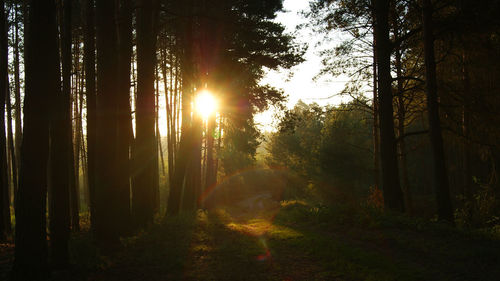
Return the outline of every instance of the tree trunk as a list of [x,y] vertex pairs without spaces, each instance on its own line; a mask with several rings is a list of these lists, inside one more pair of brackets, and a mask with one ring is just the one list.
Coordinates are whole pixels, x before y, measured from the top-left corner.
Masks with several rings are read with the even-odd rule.
[[14,40],[14,73],[15,95],[15,154],[17,160],[17,164],[14,168],[17,173],[16,183],[14,186],[14,205],[15,205],[18,186],[19,181],[18,174],[19,176],[20,160],[20,155],[22,138],[21,109],[21,97],[20,72],[19,68],[20,62],[18,22],[17,13],[18,15],[17,6],[16,4],[15,14],[16,12],[14,23],[15,27]]
[[[464,91],[463,95],[462,118],[463,149],[463,183],[464,187],[463,194],[465,199],[472,204],[474,191],[473,190],[474,185],[473,181],[471,159],[472,150],[472,146],[470,138],[470,126],[471,120],[470,116],[471,110],[470,106],[471,102],[471,97],[473,92],[471,88],[470,78],[468,69],[468,65],[467,44],[464,39],[464,49],[462,55],[462,80]],[[472,210],[468,210],[469,212]]]
[[[159,94],[160,96],[159,89],[159,74],[157,66],[155,69],[155,79],[156,83],[155,98],[155,121],[156,143],[156,154],[155,152],[156,157],[155,161],[156,169],[158,175],[154,178],[156,182],[154,184],[154,212],[157,213],[160,208],[160,194],[159,171],[161,166],[162,176],[163,175],[166,179],[165,166],[163,154],[161,135],[159,125]],[[160,163],[161,161],[161,165],[160,167]],[[165,93],[166,96],[166,90]]]
[[[175,123],[172,107],[172,95],[175,95],[172,85],[173,75],[172,71],[173,67],[172,56],[170,56],[170,65],[169,69],[170,74],[169,77],[170,87],[168,87],[167,79],[166,54],[167,50],[163,47],[161,51],[162,57],[161,69],[163,78],[165,93],[166,112],[167,120],[167,151],[168,179],[167,179],[169,188],[171,185],[172,181],[174,164],[173,163],[174,158],[175,136],[175,128],[171,125]],[[168,93],[170,93],[170,99],[168,94]],[[170,49],[170,53],[173,51]]]
[[[404,136],[405,132],[406,108],[405,102],[403,81],[402,76],[401,51],[399,45],[395,51],[395,63],[397,79],[397,113],[398,123],[397,121],[398,149],[400,170],[402,179],[402,188],[404,199],[404,203],[408,214],[412,215],[413,212],[411,196],[409,188],[409,180],[407,164],[406,153],[406,141]],[[396,22],[395,25],[394,32],[396,40],[399,39],[399,32],[398,27]]]
[[388,22],[389,0],[376,0],[375,3],[376,50],[377,63],[378,69],[378,91],[380,130],[380,139],[382,182],[384,201],[385,207],[390,210],[400,212],[404,211],[403,195],[400,187],[395,135],[394,135],[392,83],[390,62],[391,54],[391,43],[389,37],[389,26]]
[[96,163],[96,95],[95,50],[95,37],[94,14],[94,0],[86,0],[84,4],[84,60],[86,93],[87,113],[87,155],[88,177],[89,208],[91,225],[92,230],[95,230],[96,224],[95,215],[96,217],[96,188],[95,190],[96,183],[95,179]]
[[372,130],[373,138],[373,154],[374,176],[374,184],[376,188],[380,188],[380,145],[379,124],[379,120],[378,116],[379,112],[378,99],[377,74],[377,67],[376,44],[375,27],[374,25],[373,44],[373,102],[372,100],[373,106],[373,132]]
[[0,221],[0,241],[4,240],[10,232],[10,206],[8,172],[5,127],[5,104],[6,98],[9,98],[7,81],[8,77],[8,45],[5,9],[5,5],[4,1],[0,1],[0,82],[0,210],[1,214]]
[[118,72],[119,77],[117,85],[118,121],[117,154],[118,173],[117,176],[119,192],[115,195],[119,209],[119,211],[122,215],[120,224],[123,228],[118,231],[123,235],[131,230],[130,222],[131,218],[130,197],[131,177],[130,173],[131,169],[130,155],[131,113],[130,96],[131,80],[130,76],[131,72],[132,42],[132,2],[129,0],[120,0],[118,24],[118,65],[119,63]]
[[202,194],[206,194],[204,193],[216,184],[216,173],[214,157],[214,138],[216,127],[216,117],[215,112],[208,117],[207,124],[207,131],[206,135],[207,139],[206,152],[206,172],[204,189]]
[[[16,170],[18,160],[15,154],[14,140],[12,126],[12,110],[10,92],[9,80],[7,78],[7,94],[6,98],[7,116],[7,136],[8,148],[7,155],[10,156],[10,165],[8,171],[9,186],[13,187],[7,190],[6,197],[10,206],[11,194],[11,189],[14,193],[16,190],[16,186],[18,185],[17,178],[18,180],[17,173],[17,168]],[[12,228],[11,226],[10,211],[9,207],[8,214],[8,218],[6,228],[8,233],[10,233]],[[11,178],[9,175],[10,172]]]
[[15,261],[12,270],[12,280],[36,280],[48,278],[46,227],[46,218],[47,165],[49,146],[49,100],[59,85],[58,67],[56,8],[54,0],[38,0],[30,2],[29,11],[28,28],[25,53],[25,82],[26,86],[24,108],[24,128],[21,152],[20,177],[16,211]]
[[134,171],[136,183],[133,187],[133,210],[137,226],[143,227],[152,222],[154,210],[154,187],[155,179],[158,175],[158,170],[155,171],[156,150],[155,127],[155,107],[154,76],[156,52],[156,37],[154,23],[155,13],[154,0],[142,0],[138,8],[137,15],[137,80],[138,86],[137,90],[136,111],[136,140],[135,171]]
[[[190,19],[186,19],[183,25],[184,29],[181,38],[181,48],[182,50],[180,66],[182,70],[182,99],[182,111],[182,115],[181,134],[179,142],[179,147],[175,156],[174,173],[172,182],[170,188],[167,207],[167,215],[175,215],[179,213],[180,209],[186,169],[188,168],[190,149],[192,145],[191,120],[191,108],[192,86],[193,80],[192,51],[190,47],[192,43],[192,23]],[[189,10],[189,5],[186,5],[186,10]]]
[[79,76],[81,72],[79,68],[79,40],[77,35],[75,39],[74,63],[75,83],[74,87],[73,102],[74,113],[73,120],[75,120],[74,136],[73,155],[74,171],[72,174],[74,177],[72,189],[70,190],[71,212],[71,227],[73,231],[80,231],[80,225],[79,215],[80,205],[80,156],[81,140],[80,136],[81,132],[81,114],[82,108],[80,104],[79,105],[81,93],[79,93]]
[[191,133],[191,138],[188,159],[189,157],[189,163],[187,167],[186,176],[186,184],[184,190],[184,195],[182,207],[183,211],[192,211],[196,209],[197,205],[197,199],[200,192],[201,186],[201,155],[202,133],[202,120],[200,115],[194,112]]
[[95,181],[96,201],[96,236],[97,242],[101,249],[112,250],[119,245],[119,236],[122,229],[123,218],[124,214],[121,211],[120,201],[117,197],[121,191],[119,177],[118,150],[117,146],[118,140],[118,103],[119,98],[117,93],[118,61],[117,35],[115,21],[116,9],[114,1],[104,0],[96,0],[96,34],[97,62],[96,137]]
[[[218,139],[216,151],[216,155],[218,155],[220,153],[222,145],[222,140],[223,140],[222,136],[223,128],[223,115],[224,114],[220,113],[218,129]],[[216,157],[215,163],[214,174],[215,181],[217,182],[217,176],[219,165],[219,157]]]
[[[53,101],[51,110],[50,129],[50,186],[49,190],[50,196],[50,229],[51,259],[55,268],[63,268],[67,266],[69,262],[69,253],[68,244],[70,232],[70,188],[72,187],[71,178],[72,155],[71,104],[70,92],[71,81],[71,28],[70,23],[71,7],[70,1],[65,0],[62,4],[62,9],[60,9],[61,27],[61,44],[63,85],[61,93],[59,79],[53,95]],[[59,65],[59,60],[57,60],[57,74],[60,78]]]
[[453,223],[453,213],[449,191],[449,187],[445,160],[442,133],[440,123],[436,76],[436,66],[434,52],[434,38],[433,34],[432,5],[430,0],[423,0],[423,22],[424,44],[424,49],[426,76],[426,88],[430,138],[433,155],[433,179],[436,196],[437,210],[439,219]]

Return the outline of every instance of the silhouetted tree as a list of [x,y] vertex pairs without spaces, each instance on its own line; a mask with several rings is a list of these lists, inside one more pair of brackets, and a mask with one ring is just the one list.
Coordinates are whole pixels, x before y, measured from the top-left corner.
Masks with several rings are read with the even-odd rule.
[[10,98],[8,91],[7,78],[8,80],[8,42],[5,9],[5,5],[4,1],[0,1],[0,241],[5,239],[7,234],[11,231],[10,216],[9,182],[8,177],[9,177],[7,161],[5,121],[5,104],[6,98]]
[[404,204],[402,191],[401,191],[396,148],[396,141],[394,133],[393,106],[392,81],[391,72],[391,52],[392,48],[389,36],[389,21],[388,17],[390,0],[374,0],[375,33],[377,66],[378,74],[378,95],[380,130],[380,142],[382,182],[385,206],[391,210],[402,212],[404,211]]
[[94,9],[94,0],[84,0],[83,10],[84,12],[84,55],[85,81],[87,117],[87,156],[89,200],[90,221],[92,229],[95,229],[96,201],[96,183],[95,179],[96,165],[96,113],[96,90],[95,81],[96,77],[95,72],[95,40]]
[[118,121],[117,85],[118,71],[116,67],[118,64],[117,33],[115,21],[116,7],[114,1],[98,0],[96,4],[96,38],[97,60],[97,87],[96,110],[96,144],[95,164],[96,228],[96,239],[100,247],[106,249],[112,249],[118,246],[120,231],[122,227],[124,214],[120,212],[120,201],[115,196],[121,192],[118,179],[119,175],[117,151],[118,135],[117,131]]
[[46,220],[47,166],[49,147],[49,104],[54,94],[60,87],[58,56],[56,10],[55,1],[51,0],[38,0],[29,2],[27,25],[29,32],[25,32],[27,45],[25,47],[25,71],[24,126],[22,146],[21,151],[20,178],[16,209],[15,259],[12,271],[12,280],[37,280],[47,278],[49,273],[47,261]]
[[436,194],[436,199],[438,215],[439,219],[453,222],[454,219],[449,190],[448,175],[446,167],[443,143],[439,113],[439,107],[437,91],[436,66],[434,52],[434,38],[433,31],[434,29],[432,15],[433,8],[430,0],[423,0],[422,14],[423,16],[424,54],[425,52],[426,87],[429,121],[429,133],[433,155],[433,181]]
[[130,191],[131,185],[130,144],[131,146],[130,136],[132,135],[131,118],[130,92],[131,84],[131,72],[132,40],[132,2],[129,0],[122,0],[117,2],[119,5],[118,9],[117,28],[118,52],[117,89],[116,98],[118,119],[117,132],[118,136],[116,145],[117,153],[117,161],[118,169],[117,182],[120,191],[116,194],[119,205],[121,216],[121,225],[122,229],[118,230],[123,234],[130,230],[131,226],[130,222],[131,216]]
[[[61,83],[60,78],[57,79],[56,83],[52,90],[53,99],[51,104],[50,133],[50,162],[49,166],[50,176],[49,195],[50,213],[50,233],[51,259],[55,267],[66,267],[69,262],[69,257],[68,244],[70,232],[70,189],[72,186],[71,167],[73,164],[71,156],[72,152],[71,99],[70,95],[71,79],[71,7],[70,1],[64,1],[60,15],[62,16],[61,33],[61,53],[63,85],[61,93]],[[59,56],[57,56],[55,71],[58,77],[60,77]]]
[[132,204],[136,223],[140,226],[144,226],[152,221],[154,209],[154,178],[158,177],[158,171],[154,161],[158,160],[156,156],[155,119],[155,88],[154,90],[156,55],[156,19],[157,9],[155,0],[141,0],[137,12],[137,84],[136,117],[136,132],[134,166],[135,182],[133,188]]

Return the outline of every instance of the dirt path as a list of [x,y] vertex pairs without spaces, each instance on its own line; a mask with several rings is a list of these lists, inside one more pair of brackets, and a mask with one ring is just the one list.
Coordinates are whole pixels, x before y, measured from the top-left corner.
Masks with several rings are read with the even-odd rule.
[[311,280],[316,273],[321,271],[315,263],[313,258],[308,254],[290,247],[282,247],[281,243],[283,239],[287,240],[300,239],[303,235],[293,230],[274,225],[273,220],[279,209],[279,203],[274,201],[270,193],[261,193],[250,197],[224,209],[219,209],[209,213],[201,213],[198,217],[198,223],[193,236],[189,257],[189,262],[186,268],[185,280]]

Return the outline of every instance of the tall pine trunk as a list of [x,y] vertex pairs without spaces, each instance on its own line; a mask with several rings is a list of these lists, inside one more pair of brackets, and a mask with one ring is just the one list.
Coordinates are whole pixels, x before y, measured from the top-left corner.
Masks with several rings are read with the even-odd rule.
[[216,123],[216,116],[213,112],[208,118],[207,123],[207,131],[206,136],[207,140],[206,151],[206,173],[205,180],[204,191],[209,189],[211,187],[216,183],[216,174],[214,156],[214,138],[216,127],[215,129]]
[[[185,19],[182,25],[184,29],[181,33],[180,38],[181,51],[180,64],[182,78],[181,93],[182,91],[181,104],[182,119],[181,128],[181,133],[179,142],[179,147],[176,151],[174,169],[174,173],[170,187],[167,208],[167,215],[175,215],[179,213],[180,209],[185,177],[189,162],[190,149],[192,144],[191,121],[191,105],[193,76],[192,51],[190,47],[192,43],[192,23],[190,19]],[[185,12],[189,11],[189,5],[184,6]],[[179,121],[179,116],[175,119]]]
[[373,154],[374,176],[374,185],[376,188],[380,188],[380,143],[379,124],[379,120],[378,113],[379,115],[378,96],[378,89],[377,85],[378,81],[377,76],[377,67],[376,44],[375,26],[374,24],[373,39],[373,95],[372,99],[373,115],[373,128],[372,132],[373,142]]
[[96,134],[95,185],[96,199],[96,236],[97,242],[101,249],[112,250],[119,245],[119,240],[123,215],[120,211],[120,200],[116,196],[121,192],[118,177],[119,169],[117,153],[118,134],[117,130],[118,124],[117,82],[118,74],[117,35],[115,22],[116,8],[114,1],[104,0],[96,0],[96,38],[97,60],[97,83],[96,116]]
[[135,218],[135,223],[140,227],[144,226],[153,221],[154,205],[154,191],[155,177],[158,177],[158,171],[155,162],[157,159],[156,155],[155,122],[155,97],[154,84],[155,78],[156,40],[155,28],[154,23],[155,13],[154,0],[142,0],[138,8],[137,15],[137,84],[136,117],[135,166],[135,184],[133,187],[133,211]]
[[15,258],[12,273],[12,280],[37,280],[47,278],[49,271],[47,261],[46,218],[47,166],[49,147],[49,102],[53,94],[59,86],[57,40],[56,6],[54,0],[38,0],[30,2],[27,23],[25,58],[25,75],[24,124],[23,138],[21,151],[20,176],[16,210]]
[[[174,66],[173,65],[172,55],[170,55],[170,62],[169,70],[170,74],[167,81],[167,69],[166,65],[167,61],[167,51],[164,46],[161,50],[161,55],[162,61],[160,65],[164,84],[165,94],[165,98],[167,122],[167,154],[168,182],[168,186],[170,186],[172,181],[174,164],[173,163],[174,156],[175,138],[175,128],[171,125],[175,124],[172,101],[172,97],[175,93],[172,86],[173,75],[172,71]],[[170,49],[170,54],[172,54],[172,49]],[[166,82],[169,81],[169,83]]]
[[194,112],[193,117],[190,138],[191,138],[190,143],[189,152],[188,156],[189,162],[186,173],[186,183],[184,189],[184,195],[182,205],[182,209],[185,211],[192,211],[196,209],[197,205],[197,199],[201,191],[201,161],[202,131],[202,120],[200,115]]
[[131,126],[130,128],[131,117],[130,94],[131,83],[130,79],[131,67],[132,45],[132,4],[130,0],[119,0],[120,5],[118,13],[118,64],[118,82],[117,86],[118,120],[117,155],[117,162],[119,171],[117,180],[120,191],[115,195],[119,205],[120,211],[122,214],[120,225],[124,227],[119,232],[123,234],[130,231],[130,221],[131,217],[130,206],[130,143]]
[[[82,124],[81,115],[82,107],[80,103],[80,97],[82,94],[79,90],[79,78],[81,73],[80,68],[80,63],[79,59],[80,55],[79,40],[79,36],[76,34],[74,42],[74,56],[73,60],[74,74],[74,93],[72,94],[73,114],[74,125],[73,134],[73,158],[74,168],[72,173],[73,177],[72,185],[70,190],[71,222],[71,227],[73,231],[80,231],[80,220],[79,216],[80,204],[80,160],[81,136],[80,138],[81,130],[81,122]],[[70,24],[68,28],[72,28]]]
[[18,177],[19,173],[20,161],[20,156],[22,137],[22,133],[21,102],[20,65],[19,37],[18,16],[18,7],[16,4],[15,8],[14,33],[14,75],[15,97],[15,103],[14,107],[15,111],[15,154],[17,161],[17,165],[13,168],[17,170],[17,174],[16,185],[14,185],[14,203],[15,205],[19,179]]
[[429,134],[431,143],[433,158],[433,181],[436,194],[436,198],[438,218],[449,222],[454,222],[453,216],[446,165],[445,160],[442,133],[440,123],[438,97],[437,93],[436,66],[434,52],[433,22],[432,15],[433,8],[430,0],[423,0],[423,22],[424,44],[424,51],[426,75],[426,87],[429,127]]
[[96,184],[95,180],[96,162],[96,92],[95,53],[95,37],[94,14],[94,0],[85,0],[84,7],[84,59],[86,95],[87,117],[87,144],[88,192],[89,196],[88,201],[90,215],[91,227],[95,231],[96,201],[96,192],[95,188]]
[[[12,109],[10,93],[10,88],[9,81],[7,78],[7,94],[6,98],[7,120],[7,140],[8,146],[7,144],[8,149],[7,153],[9,161],[8,175],[9,183],[9,188],[12,187],[12,188],[7,190],[7,194],[6,197],[9,201],[10,206],[11,195],[11,191],[15,192],[17,184],[18,186],[17,175],[17,168],[16,170],[18,160],[15,154],[14,140],[12,124]],[[7,231],[10,232],[11,230],[10,209],[9,207],[8,214],[9,216],[7,222]]]
[[[73,164],[71,156],[72,152],[71,105],[70,91],[71,81],[71,43],[70,20],[69,16],[71,11],[70,2],[67,0],[62,3],[63,6],[61,11],[62,21],[62,34],[61,38],[62,56],[62,69],[63,82],[62,93],[60,86],[60,79],[57,80],[58,84],[54,87],[53,98],[51,106],[50,133],[50,184],[49,189],[50,207],[50,227],[51,259],[55,267],[59,268],[68,266],[69,260],[69,252],[68,245],[70,229],[70,189],[72,186],[71,167]],[[57,76],[60,77],[59,63],[59,59],[57,56]]]
[[0,241],[4,240],[10,231],[10,208],[9,183],[8,179],[9,175],[8,170],[5,128],[5,104],[6,98],[9,98],[7,81],[8,77],[8,48],[7,33],[5,9],[5,5],[4,1],[0,1],[0,82],[0,216]]
[[[403,82],[402,65],[401,58],[402,60],[401,47],[397,46],[395,50],[395,64],[397,79],[397,128],[398,142],[397,146],[398,150],[400,171],[402,180],[401,185],[403,193],[405,206],[407,213],[411,215],[413,212],[411,196],[409,188],[409,179],[406,152],[405,125],[406,119],[406,111],[407,111],[405,103],[404,87]],[[394,35],[397,41],[399,38],[399,28],[395,20],[394,27]]]
[[387,209],[400,212],[404,212],[404,207],[403,196],[400,185],[396,147],[396,141],[394,133],[393,110],[393,102],[391,68],[391,43],[389,37],[389,26],[388,22],[389,0],[374,0],[376,37],[376,50],[378,77],[378,90],[380,133],[380,142],[382,181],[384,204]]

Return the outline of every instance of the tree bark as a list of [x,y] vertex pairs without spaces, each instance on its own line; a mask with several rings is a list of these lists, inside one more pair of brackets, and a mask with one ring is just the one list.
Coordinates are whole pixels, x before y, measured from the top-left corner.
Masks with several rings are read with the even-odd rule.
[[155,179],[158,175],[155,163],[156,158],[155,119],[155,97],[154,86],[155,76],[154,76],[156,52],[156,38],[154,22],[155,14],[154,0],[142,0],[138,8],[137,15],[137,80],[138,86],[137,90],[136,111],[136,139],[135,172],[134,170],[136,184],[133,188],[133,212],[137,226],[142,227],[152,222],[154,211],[154,187]]
[[[80,221],[79,217],[80,203],[80,156],[81,140],[80,136],[81,132],[81,114],[82,108],[79,102],[82,95],[79,91],[79,76],[81,72],[79,68],[79,40],[78,35],[75,36],[74,61],[73,65],[75,74],[74,94],[72,94],[73,113],[74,113],[72,120],[75,120],[73,143],[72,147],[73,149],[73,157],[72,161],[74,164],[72,185],[70,190],[71,222],[71,227],[73,231],[80,231]],[[71,28],[70,21],[68,27]],[[71,95],[71,88],[70,93]]]
[[437,93],[436,66],[434,52],[433,22],[432,15],[433,8],[430,0],[423,0],[423,23],[424,45],[424,51],[426,75],[426,87],[429,127],[429,133],[433,156],[433,181],[436,194],[437,211],[439,219],[453,223],[454,221],[447,174],[444,151],[442,133],[440,123],[438,97]]
[[[464,92],[463,93],[462,118],[463,149],[463,183],[464,187],[463,194],[465,199],[471,204],[473,200],[474,186],[472,171],[472,144],[470,139],[471,119],[471,98],[473,93],[471,86],[468,67],[469,63],[468,52],[468,45],[463,38],[463,47],[464,49],[462,55],[462,80]],[[468,212],[471,211],[469,205]]]
[[396,142],[394,133],[393,110],[392,77],[390,73],[391,43],[389,37],[389,26],[388,22],[389,0],[374,0],[376,36],[376,52],[378,72],[378,91],[380,130],[380,139],[382,182],[384,201],[385,207],[390,210],[400,212],[404,212],[404,207],[403,196],[400,185],[396,147]]
[[16,183],[14,186],[14,205],[15,205],[18,186],[19,181],[18,174],[19,176],[20,160],[20,155],[22,138],[21,109],[21,95],[20,72],[19,65],[20,67],[19,36],[18,17],[17,4],[15,10],[15,18],[14,23],[15,27],[14,38],[14,74],[15,96],[15,103],[14,107],[15,111],[15,155],[17,160],[17,164],[14,168],[16,171]]
[[116,196],[117,203],[120,209],[119,211],[122,215],[120,224],[123,228],[119,230],[121,234],[125,234],[131,230],[130,220],[131,220],[130,196],[131,180],[130,143],[131,127],[131,113],[130,96],[131,80],[130,76],[131,72],[132,42],[132,2],[129,0],[119,0],[120,5],[118,15],[118,60],[118,74],[119,76],[117,85],[118,121],[117,154],[117,163],[119,172],[117,176],[119,192]]
[[[179,143],[179,147],[175,156],[174,173],[172,182],[170,188],[167,207],[167,215],[175,215],[179,213],[181,204],[185,176],[189,161],[189,154],[192,144],[191,121],[191,105],[193,76],[192,55],[191,45],[192,43],[192,23],[190,19],[185,19],[182,25],[184,29],[180,37],[181,37],[180,44],[182,49],[180,67],[182,70],[181,74],[182,76],[181,80],[182,85],[181,110],[182,114],[181,133]],[[189,11],[189,5],[185,5],[185,12]],[[179,120],[179,116],[175,119]]]
[[[397,144],[399,159],[400,170],[402,179],[402,188],[404,199],[404,203],[406,208],[406,212],[411,215],[413,214],[412,202],[409,187],[409,180],[406,153],[405,124],[406,120],[406,109],[404,91],[403,79],[399,79],[403,76],[402,72],[401,51],[400,46],[397,46],[395,50],[395,65],[397,78],[397,128],[398,144]],[[396,20],[394,23],[394,34],[395,40],[399,40],[399,27]]]
[[[69,253],[68,244],[70,232],[70,189],[73,185],[71,176],[72,170],[70,166],[74,165],[71,155],[72,154],[71,103],[71,80],[71,28],[70,23],[71,5],[69,1],[65,0],[60,8],[61,27],[62,32],[61,37],[62,70],[63,82],[62,93],[60,86],[60,78],[58,79],[58,85],[54,88],[50,124],[50,186],[49,190],[50,198],[50,235],[51,257],[53,265],[57,268],[65,268],[69,263]],[[59,59],[57,56],[57,61],[56,70],[58,77],[60,77],[59,63]]]
[[12,280],[36,280],[48,278],[49,272],[47,261],[46,218],[47,165],[49,146],[49,100],[59,85],[58,66],[56,8],[54,0],[39,0],[30,2],[29,10],[27,41],[25,56],[25,82],[26,86],[24,108],[24,128],[21,152],[20,175],[16,212],[15,258],[12,273]]
[[118,137],[117,128],[119,123],[118,118],[117,92],[118,64],[117,32],[115,23],[116,7],[114,1],[104,0],[96,0],[96,32],[97,66],[96,133],[95,185],[96,197],[96,237],[98,245],[104,250],[112,250],[119,246],[119,238],[124,214],[120,212],[120,200],[116,196],[121,192],[119,179],[118,148],[117,150]]
[[375,26],[374,24],[373,39],[373,102],[373,132],[372,130],[373,137],[373,154],[374,176],[374,184],[376,188],[380,188],[380,145],[379,124],[379,120],[378,116],[379,112],[378,100],[377,73],[377,67],[376,44]]
[[[6,199],[8,199],[8,203],[10,206],[11,195],[11,191],[15,192],[17,184],[18,186],[17,178],[17,169],[16,169],[18,161],[15,154],[14,140],[12,126],[12,109],[10,93],[10,83],[7,77],[7,94],[6,98],[7,118],[7,137],[8,149],[7,154],[8,160],[10,157],[8,172],[9,189],[7,189]],[[6,228],[9,235],[12,229],[10,215],[10,207],[8,213],[8,218]]]
[[95,56],[95,36],[94,13],[94,0],[85,0],[84,7],[84,59],[86,95],[87,115],[87,155],[88,177],[88,185],[89,201],[88,199],[91,225],[92,230],[95,230],[96,222],[95,215],[96,217],[96,192],[95,188],[96,184],[95,180],[96,160],[96,89]]
[[[162,144],[160,129],[159,124],[159,94],[160,96],[159,89],[159,74],[158,69],[159,68],[155,67],[155,80],[156,84],[155,93],[155,121],[156,143],[156,154],[155,152],[156,158],[155,163],[157,176],[155,176],[154,191],[154,212],[157,213],[160,208],[160,192],[159,171],[161,167],[162,174],[166,178]],[[161,161],[161,165],[160,167],[160,163]],[[166,96],[166,90],[165,93]]]
[[193,117],[191,132],[191,137],[188,157],[189,163],[187,167],[186,176],[186,183],[184,189],[184,196],[182,206],[183,211],[191,211],[196,210],[197,206],[197,200],[198,196],[201,192],[201,155],[202,133],[202,120],[200,115],[194,112]]
[[[166,112],[167,120],[167,150],[168,180],[168,185],[170,188],[172,181],[174,164],[173,163],[174,158],[175,136],[175,128],[171,125],[175,124],[174,116],[172,108],[172,97],[175,93],[172,86],[173,74],[173,66],[172,55],[170,56],[169,79],[169,85],[167,82],[167,69],[166,65],[167,55],[167,51],[165,47],[161,49],[162,58],[161,69],[163,78],[165,93]],[[170,53],[172,53],[172,49],[170,49]],[[167,94],[170,93],[170,95]]]
[[7,28],[5,10],[5,5],[4,1],[0,1],[0,80],[0,210],[1,214],[0,221],[0,241],[4,240],[10,232],[11,225],[10,224],[10,208],[9,183],[8,179],[9,175],[8,170],[5,128],[5,106],[6,98],[9,98],[7,81],[8,77],[8,49]]
[[206,152],[207,157],[206,158],[206,172],[204,190],[209,190],[216,182],[216,174],[214,156],[214,140],[216,121],[216,117],[215,112],[208,117],[207,124],[207,131],[206,135],[207,139]]

